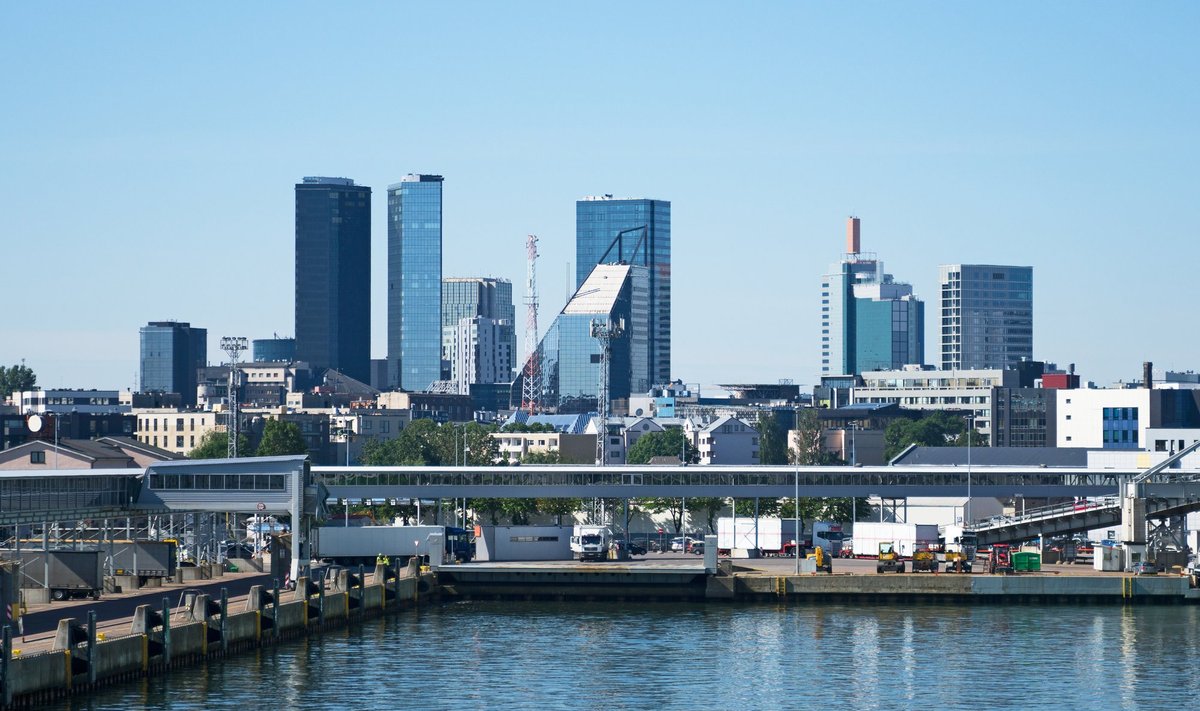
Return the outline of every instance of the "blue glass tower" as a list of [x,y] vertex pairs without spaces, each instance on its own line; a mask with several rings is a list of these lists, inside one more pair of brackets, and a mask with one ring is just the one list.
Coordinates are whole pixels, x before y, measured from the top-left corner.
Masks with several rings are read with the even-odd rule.
[[442,176],[409,174],[388,188],[388,337],[387,354],[390,385],[407,391],[425,391],[441,377],[442,315]]
[[207,329],[191,327],[187,322],[166,321],[149,323],[140,329],[140,388],[142,392],[179,393],[183,406],[195,406],[197,401],[197,370],[207,363]]
[[344,178],[307,177],[295,187],[295,358],[318,368],[331,368],[359,381],[370,380],[370,213],[371,189]]
[[578,289],[599,263],[622,263],[649,268],[649,323],[648,344],[651,367],[651,385],[669,383],[671,370],[671,206],[669,201],[648,199],[614,199],[610,194],[577,201],[576,269]]

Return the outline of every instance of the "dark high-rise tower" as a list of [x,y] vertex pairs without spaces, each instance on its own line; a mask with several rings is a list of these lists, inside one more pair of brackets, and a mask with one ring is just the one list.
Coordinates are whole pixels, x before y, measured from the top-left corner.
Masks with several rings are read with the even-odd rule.
[[648,199],[615,199],[610,195],[585,198],[577,202],[576,285],[581,287],[597,264],[620,263],[649,267],[649,348],[651,385],[670,383],[671,361],[671,206],[669,201]]
[[408,391],[424,391],[441,378],[442,300],[442,176],[409,174],[388,188],[388,368],[392,386]]
[[296,359],[320,368],[332,368],[352,378],[365,382],[369,381],[370,315],[370,215],[371,189],[344,178],[308,177],[295,186],[295,339]]
[[941,285],[941,361],[943,370],[1011,368],[1023,360],[1033,360],[1032,342],[1033,334],[1032,267],[1022,266],[953,264],[939,266],[939,278]]
[[205,365],[207,360],[207,329],[191,327],[188,322],[165,321],[149,323],[140,329],[140,391],[148,392],[179,393],[183,406],[195,406],[197,401],[197,370]]

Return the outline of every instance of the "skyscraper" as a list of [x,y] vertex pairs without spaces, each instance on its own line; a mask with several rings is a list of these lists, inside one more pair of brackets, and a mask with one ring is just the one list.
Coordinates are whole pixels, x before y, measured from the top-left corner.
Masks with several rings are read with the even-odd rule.
[[1033,332],[1032,267],[1012,266],[952,264],[938,267],[941,290],[941,361],[943,370],[962,369],[998,369],[1010,367],[1023,359],[1031,360],[1033,356],[1032,340]]
[[191,327],[188,322],[164,321],[150,323],[140,329],[140,391],[148,392],[179,393],[183,406],[195,406],[197,402],[197,370],[207,364],[207,329]]
[[869,371],[896,369],[908,364],[921,364],[924,358],[924,303],[914,296],[911,285],[895,282],[893,276],[884,272],[884,267],[875,254],[861,252],[860,218],[852,217],[848,219],[846,253],[840,262],[831,266],[821,283],[821,373],[828,375],[851,375]]
[[648,341],[651,363],[651,385],[670,383],[671,365],[671,207],[670,201],[647,199],[615,199],[610,195],[588,197],[577,202],[576,270],[577,288],[581,286],[597,264],[622,263],[648,267],[650,327]]
[[[601,344],[591,333],[592,321],[622,326],[623,334],[611,342],[611,359],[608,364],[608,391],[610,400],[626,399],[632,394],[646,393],[652,386],[649,353],[649,269],[641,266],[604,263],[596,266],[546,332],[538,346],[540,365],[539,400],[547,409],[562,413],[576,413],[596,411],[600,382]],[[520,393],[519,383],[512,390]]]
[[442,281],[442,359],[444,369],[441,379],[455,382],[460,393],[467,393],[471,383],[512,383],[514,362],[516,357],[515,314],[511,281],[492,278],[447,278]]
[[388,188],[388,366],[392,386],[408,391],[424,391],[441,378],[442,342],[442,176],[409,174]]
[[318,368],[331,368],[364,383],[369,379],[370,341],[370,215],[371,189],[344,178],[305,177],[302,183],[295,185],[295,342],[296,359]]

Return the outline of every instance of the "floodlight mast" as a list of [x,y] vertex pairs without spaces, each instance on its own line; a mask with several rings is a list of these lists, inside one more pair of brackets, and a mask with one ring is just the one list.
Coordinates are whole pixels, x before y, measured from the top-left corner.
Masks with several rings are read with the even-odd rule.
[[239,421],[237,397],[238,377],[238,363],[243,352],[247,350],[247,337],[221,337],[220,348],[230,356],[230,371],[228,391],[228,406],[227,433],[228,437],[227,456],[232,459],[238,456]]

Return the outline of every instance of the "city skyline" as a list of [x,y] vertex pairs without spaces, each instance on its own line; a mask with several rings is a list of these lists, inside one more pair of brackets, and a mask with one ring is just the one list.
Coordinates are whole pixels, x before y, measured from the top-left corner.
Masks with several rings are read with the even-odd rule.
[[[844,216],[856,213],[868,223],[871,246],[936,314],[940,264],[1023,264],[1037,270],[1033,358],[1068,364],[1097,384],[1139,378],[1142,360],[1172,370],[1196,369],[1197,335],[1176,327],[1175,304],[1189,304],[1195,293],[1190,267],[1200,255],[1200,209],[1195,203],[1198,99],[1187,87],[1200,64],[1189,39],[1200,9],[1182,2],[1128,9],[1080,4],[950,8],[915,14],[903,8],[739,8],[702,4],[645,8],[645,22],[628,28],[616,13],[579,22],[583,9],[555,7],[528,24],[526,14],[481,6],[462,18],[432,9],[369,5],[339,10],[246,8],[235,25],[194,7],[83,8],[61,14],[30,6],[5,7],[6,26],[21,27],[0,50],[14,72],[0,129],[6,168],[0,172],[8,287],[32,307],[12,309],[0,320],[0,363],[27,362],[45,387],[128,388],[137,381],[139,326],[173,318],[210,331],[208,361],[220,362],[219,337],[287,335],[292,319],[292,185],[306,175],[343,175],[378,191],[409,171],[443,174],[454,186],[444,204],[444,275],[523,279],[525,234],[539,234],[543,325],[564,304],[574,278],[575,201],[596,194],[661,198],[672,203],[672,376],[697,383],[792,380],[812,385],[820,371],[815,280],[839,257]],[[386,265],[376,256],[371,265],[371,356],[386,354]],[[408,49],[405,91],[392,92],[385,67],[400,40]],[[372,254],[386,255],[386,208],[376,199],[371,212]],[[941,352],[935,328],[926,328],[925,361]],[[290,60],[317,52],[327,61],[303,66]],[[329,95],[319,103],[305,97],[318,82]]]

